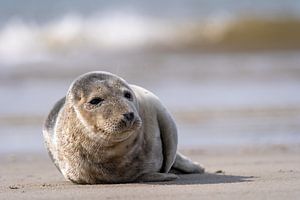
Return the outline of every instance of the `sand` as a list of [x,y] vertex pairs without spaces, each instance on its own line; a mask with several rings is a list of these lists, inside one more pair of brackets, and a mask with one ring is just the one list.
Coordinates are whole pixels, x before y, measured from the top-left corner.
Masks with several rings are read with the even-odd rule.
[[256,147],[233,147],[203,148],[187,150],[183,152],[198,162],[205,164],[207,173],[202,175],[183,175],[176,181],[160,183],[139,183],[104,185],[76,185],[64,180],[45,153],[28,153],[4,155],[0,155],[0,199],[131,199],[161,199],[165,200],[170,199],[174,200],[179,199],[273,199],[300,199],[300,146],[282,146]]

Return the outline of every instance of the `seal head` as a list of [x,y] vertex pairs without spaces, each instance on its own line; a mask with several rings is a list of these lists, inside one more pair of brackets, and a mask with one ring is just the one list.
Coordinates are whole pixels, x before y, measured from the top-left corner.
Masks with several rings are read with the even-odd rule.
[[98,140],[103,140],[111,144],[113,142],[120,142],[127,139],[135,130],[141,127],[142,122],[138,112],[138,103],[135,94],[126,82],[126,81],[109,73],[93,73],[93,72],[84,75],[72,84],[67,95],[67,101],[71,101],[68,104],[72,105],[76,113],[77,117],[88,130],[87,132],[91,138]]

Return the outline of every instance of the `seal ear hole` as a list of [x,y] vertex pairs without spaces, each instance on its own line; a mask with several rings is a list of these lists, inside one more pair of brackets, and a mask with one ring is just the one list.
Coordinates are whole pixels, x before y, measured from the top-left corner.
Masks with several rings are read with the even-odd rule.
[[132,95],[129,91],[125,91],[124,93],[124,97],[128,99],[128,100],[132,100]]
[[93,105],[97,105],[104,101],[103,99],[99,97],[97,97],[93,98],[93,99],[89,101],[89,104]]

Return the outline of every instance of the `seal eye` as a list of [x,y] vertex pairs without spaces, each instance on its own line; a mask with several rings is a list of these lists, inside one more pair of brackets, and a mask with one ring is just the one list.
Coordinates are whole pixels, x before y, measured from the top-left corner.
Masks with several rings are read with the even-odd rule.
[[130,100],[132,99],[132,94],[131,93],[126,91],[124,94],[124,97]]
[[95,98],[94,98],[90,101],[88,102],[92,105],[97,105],[103,101],[103,99],[98,97],[97,97]]

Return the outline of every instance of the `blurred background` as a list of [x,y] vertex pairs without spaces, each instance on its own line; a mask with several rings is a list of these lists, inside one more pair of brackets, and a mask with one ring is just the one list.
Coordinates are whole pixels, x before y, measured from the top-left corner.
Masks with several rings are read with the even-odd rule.
[[80,74],[94,70],[103,70],[118,74],[129,82],[146,88],[158,95],[174,116],[178,124],[180,148],[261,145],[300,145],[300,0],[183,0],[109,0],[62,0],[58,1],[40,0],[1,0],[0,6],[0,153],[17,152],[37,152],[44,151],[42,136],[42,123],[55,102],[65,95],[71,82]]

